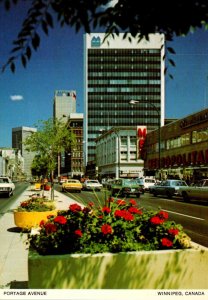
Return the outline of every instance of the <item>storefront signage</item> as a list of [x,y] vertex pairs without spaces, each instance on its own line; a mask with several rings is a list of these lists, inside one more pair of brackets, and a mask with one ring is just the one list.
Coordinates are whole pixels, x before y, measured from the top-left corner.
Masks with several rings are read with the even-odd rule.
[[[204,150],[206,151],[201,150],[197,151],[193,151],[188,153],[180,154],[164,157],[161,158],[160,165],[161,168],[175,167],[186,166],[195,165],[208,164],[208,149]],[[154,169],[158,167],[158,158],[156,158],[148,160],[148,168],[150,169]]]
[[138,153],[138,158],[144,159],[144,146],[147,133],[147,131],[146,126],[138,126],[137,129],[137,139],[138,147],[137,145]]
[[183,128],[191,127],[192,126],[198,124],[202,122],[208,121],[208,112],[203,112],[205,113],[202,113],[198,115],[196,115],[191,118],[187,118],[183,119],[180,123],[180,127]]

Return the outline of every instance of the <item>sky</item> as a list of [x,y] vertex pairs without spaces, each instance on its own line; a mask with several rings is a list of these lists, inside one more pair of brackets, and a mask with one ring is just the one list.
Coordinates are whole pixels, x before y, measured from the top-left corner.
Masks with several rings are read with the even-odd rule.
[[[0,73],[0,147],[12,147],[12,128],[24,126],[33,127],[37,124],[39,120],[46,120],[52,117],[53,111],[53,100],[55,90],[76,90],[77,94],[77,112],[84,112],[83,98],[84,94],[83,51],[83,32],[75,33],[74,29],[67,27],[61,28],[58,26],[49,31],[49,36],[41,33],[41,43],[38,51],[33,52],[31,59],[25,69],[19,62],[14,75],[8,68],[4,73]],[[165,118],[181,118],[208,107],[208,31],[198,30],[196,32],[185,37],[178,37],[167,45],[175,49],[176,54],[169,57],[175,61],[176,67],[169,66],[169,73],[173,75],[173,80],[166,76],[165,87]],[[7,12],[0,6],[0,67],[4,64],[10,56],[10,52],[12,48],[12,41],[16,38],[27,11],[27,2],[24,4],[18,5]]]

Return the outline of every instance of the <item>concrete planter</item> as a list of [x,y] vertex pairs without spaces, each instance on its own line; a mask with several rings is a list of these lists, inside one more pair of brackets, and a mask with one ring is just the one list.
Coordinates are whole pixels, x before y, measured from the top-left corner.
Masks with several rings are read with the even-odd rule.
[[57,210],[48,210],[50,211],[36,212],[37,211],[31,212],[25,212],[14,211],[14,222],[16,226],[21,228],[24,229],[30,229],[34,227],[38,227],[41,221],[43,220],[47,221],[48,220],[47,217],[49,215],[55,215],[57,214]]
[[55,255],[42,256],[32,249],[29,250],[28,264],[29,278],[29,288],[33,289],[37,288],[54,289],[208,289],[208,275],[207,271],[208,259],[208,248],[203,247],[193,243],[193,248],[184,250],[145,251],[113,254],[109,253],[91,255],[87,254]]

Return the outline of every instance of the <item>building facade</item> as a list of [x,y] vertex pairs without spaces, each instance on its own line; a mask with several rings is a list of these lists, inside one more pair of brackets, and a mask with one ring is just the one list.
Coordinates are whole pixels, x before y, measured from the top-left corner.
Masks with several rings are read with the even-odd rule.
[[21,155],[20,150],[11,148],[1,148],[0,151],[0,175],[5,176],[9,176],[12,180],[16,179],[17,180],[21,180],[24,176],[23,177],[24,170],[23,172],[24,161],[23,157]]
[[77,146],[73,146],[61,156],[61,175],[65,175],[72,178],[78,178],[80,179],[84,174],[84,168],[83,157],[84,159],[83,150],[83,114],[81,113],[71,113],[69,116],[67,123],[67,127],[70,132],[72,132],[75,137],[76,140],[75,145]]
[[142,135],[146,136],[146,126],[141,126],[137,127],[114,127],[104,133],[96,139],[96,162],[98,177],[101,178],[111,178],[128,177],[126,178],[142,177],[143,175],[144,162],[142,156],[141,150],[142,150],[141,142],[143,139]]
[[[110,37],[104,42],[104,34],[97,33],[95,34],[86,34],[84,37],[85,60],[84,64],[85,74],[85,109],[84,132],[86,163],[95,160],[95,149],[96,145],[95,140],[100,134],[100,132],[117,126],[136,126],[140,124],[147,127],[149,131],[164,124],[164,81],[164,36],[159,34],[150,35],[149,41],[143,40],[138,43],[138,39],[133,37],[131,43],[128,38],[123,39],[123,33],[118,36]],[[131,100],[138,101],[136,106],[130,105]]]
[[24,142],[28,136],[37,131],[37,129],[36,128],[26,127],[19,127],[15,128],[12,128],[12,147],[20,150],[21,154],[24,159],[24,166],[23,168],[25,177],[29,179],[30,178],[32,177],[31,168],[33,160],[36,154],[35,152],[28,152],[25,147]]
[[[160,172],[162,178],[182,178],[191,182],[203,178],[208,178],[208,109],[203,110],[173,122],[160,128],[160,146],[161,154],[158,153],[158,130],[147,133],[145,149],[145,170],[148,172],[155,171],[156,173]],[[160,158],[160,165],[159,162],[159,156]]]
[[76,91],[72,90],[56,90],[54,95],[53,112],[53,117],[59,119],[63,120],[63,121],[67,122],[67,118],[68,118],[70,113],[75,113],[76,111]]

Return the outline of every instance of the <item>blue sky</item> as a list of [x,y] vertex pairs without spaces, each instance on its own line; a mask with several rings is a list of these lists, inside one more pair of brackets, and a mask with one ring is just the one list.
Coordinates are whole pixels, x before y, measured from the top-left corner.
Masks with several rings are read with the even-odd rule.
[[[11,138],[12,127],[27,126],[32,127],[40,120],[45,120],[52,117],[54,91],[58,89],[77,90],[77,112],[83,112],[83,32],[76,34],[73,29],[67,28],[60,28],[59,26],[49,32],[49,36],[41,35],[41,46],[37,52],[33,52],[31,60],[25,70],[19,63],[14,75],[8,70],[0,74],[0,147],[11,147],[12,143]],[[180,118],[192,113],[200,110],[208,106],[208,32],[204,32],[200,30],[193,34],[190,34],[186,37],[177,38],[168,45],[175,49],[176,55],[171,56],[174,60],[176,64],[175,68],[170,66],[169,72],[174,76],[173,80],[168,77],[166,79],[166,95],[165,116],[168,118]],[[4,64],[9,56],[9,53],[12,48],[12,42],[16,37],[26,12],[26,7],[22,6],[18,6],[9,12],[5,12],[0,6],[0,65]]]

